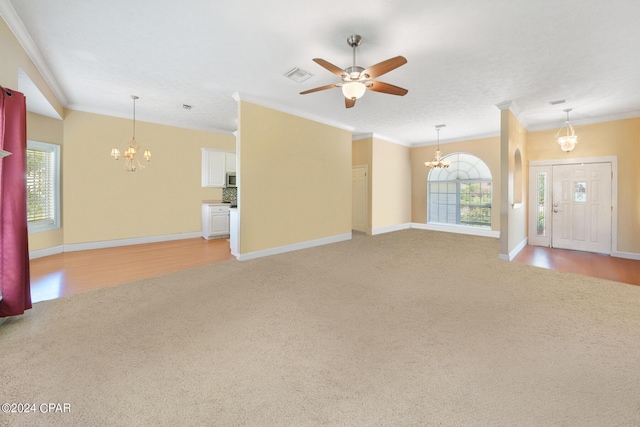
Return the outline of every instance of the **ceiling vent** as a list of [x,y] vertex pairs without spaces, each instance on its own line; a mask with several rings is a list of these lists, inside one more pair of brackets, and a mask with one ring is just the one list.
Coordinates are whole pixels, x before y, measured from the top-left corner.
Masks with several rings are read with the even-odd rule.
[[284,74],[284,77],[288,78],[298,83],[301,83],[313,76],[309,73],[303,70],[296,67]]
[[566,102],[566,100],[562,99],[564,100],[560,100],[552,101],[549,103],[552,105],[556,105],[561,104]]
[[189,110],[193,107],[192,106],[187,104],[183,104],[182,107],[182,109]]

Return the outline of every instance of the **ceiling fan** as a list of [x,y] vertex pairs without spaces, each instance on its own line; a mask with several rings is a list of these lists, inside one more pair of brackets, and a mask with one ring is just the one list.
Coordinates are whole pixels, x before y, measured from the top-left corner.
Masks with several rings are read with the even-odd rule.
[[356,49],[360,44],[362,40],[361,35],[351,35],[347,40],[348,44],[353,48],[353,66],[347,68],[343,70],[325,60],[318,58],[314,58],[313,61],[341,78],[343,82],[322,86],[301,92],[300,94],[307,94],[337,87],[341,87],[345,100],[346,109],[354,106],[357,99],[363,96],[366,90],[395,95],[403,96],[409,92],[406,89],[386,83],[376,81],[372,80],[397,68],[407,63],[407,59],[402,56],[397,56],[374,65],[365,69],[356,65]]

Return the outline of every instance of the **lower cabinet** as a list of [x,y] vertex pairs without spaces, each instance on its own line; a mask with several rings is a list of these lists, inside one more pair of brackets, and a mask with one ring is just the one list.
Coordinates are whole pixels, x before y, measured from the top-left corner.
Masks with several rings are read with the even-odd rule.
[[206,239],[212,239],[225,237],[229,237],[230,233],[229,205],[209,204],[202,204],[202,237]]
[[238,221],[239,220],[238,216],[238,212],[237,208],[231,208],[230,211],[230,246],[231,254],[238,258],[238,240],[239,236]]

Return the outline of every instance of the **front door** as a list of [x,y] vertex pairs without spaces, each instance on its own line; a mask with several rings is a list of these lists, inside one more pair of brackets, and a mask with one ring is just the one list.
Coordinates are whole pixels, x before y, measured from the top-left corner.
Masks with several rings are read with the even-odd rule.
[[551,214],[552,218],[552,247],[600,253],[611,254],[612,174],[611,163],[586,163],[582,164],[554,165],[552,169],[553,182]]

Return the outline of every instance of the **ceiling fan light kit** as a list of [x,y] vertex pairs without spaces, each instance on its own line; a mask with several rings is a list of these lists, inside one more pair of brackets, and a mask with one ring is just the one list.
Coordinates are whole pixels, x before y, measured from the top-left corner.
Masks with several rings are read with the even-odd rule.
[[347,39],[347,43],[353,48],[353,65],[347,68],[342,69],[325,60],[318,58],[314,58],[313,61],[334,74],[341,78],[342,82],[327,85],[300,92],[302,95],[320,91],[337,87],[341,87],[345,100],[346,109],[354,106],[356,100],[362,97],[367,90],[394,95],[403,96],[409,92],[406,89],[386,83],[371,80],[393,70],[407,63],[406,57],[398,56],[379,63],[365,69],[356,65],[356,48],[362,43],[362,37],[359,35],[352,35]]

